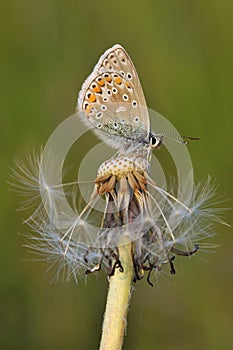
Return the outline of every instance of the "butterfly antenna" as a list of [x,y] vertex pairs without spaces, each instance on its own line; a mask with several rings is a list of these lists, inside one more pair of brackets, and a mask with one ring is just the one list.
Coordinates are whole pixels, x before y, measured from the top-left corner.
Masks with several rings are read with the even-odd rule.
[[173,141],[181,144],[185,144],[185,145],[189,144],[190,139],[192,141],[200,140],[200,138],[198,137],[187,136],[183,136],[178,134],[170,134],[162,133],[164,134],[160,134],[160,135],[165,137]]

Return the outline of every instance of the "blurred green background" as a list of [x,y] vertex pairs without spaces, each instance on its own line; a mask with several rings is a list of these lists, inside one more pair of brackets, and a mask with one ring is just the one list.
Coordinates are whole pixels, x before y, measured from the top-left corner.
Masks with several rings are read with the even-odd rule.
[[[182,134],[200,136],[202,141],[190,143],[189,149],[193,162],[197,181],[211,175],[220,184],[219,193],[228,199],[232,197],[232,167],[233,87],[232,83],[233,45],[233,2],[213,0],[200,1],[172,0],[117,1],[43,0],[39,1],[19,0],[8,0],[0,3],[1,28],[0,32],[1,48],[0,62],[1,116],[1,203],[1,275],[0,300],[1,304],[0,349],[97,349],[101,331],[101,325],[108,282],[102,273],[82,280],[77,287],[74,282],[51,284],[51,276],[42,277],[48,266],[44,263],[32,263],[25,261],[29,256],[22,244],[23,238],[16,233],[28,230],[21,223],[22,213],[15,211],[19,204],[17,195],[9,191],[7,183],[9,168],[15,158],[23,158],[24,154],[46,142],[53,130],[68,116],[74,112],[78,90],[104,50],[118,42],[126,48],[137,67],[149,106],[167,117]],[[215,254],[200,252],[195,258],[176,260],[177,273],[175,277],[162,273],[156,288],[150,288],[145,281],[136,284],[131,303],[124,349],[161,349],[165,350],[200,349],[210,350],[231,349],[233,342],[233,297],[232,230],[219,225],[217,229],[218,235],[209,240],[220,245]],[[230,200],[223,205],[229,207],[233,206]]]

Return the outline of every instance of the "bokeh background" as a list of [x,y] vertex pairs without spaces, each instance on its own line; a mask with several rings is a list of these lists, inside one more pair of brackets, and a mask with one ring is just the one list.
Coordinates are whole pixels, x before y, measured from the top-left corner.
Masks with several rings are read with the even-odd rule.
[[[107,289],[106,277],[102,273],[80,281],[78,286],[73,282],[51,284],[51,275],[43,275],[49,266],[44,263],[32,263],[25,261],[29,256],[22,244],[23,239],[18,233],[28,229],[22,225],[22,213],[16,211],[20,201],[6,183],[13,159],[22,159],[25,153],[44,144],[54,129],[74,111],[78,89],[104,50],[118,42],[126,48],[137,67],[149,106],[167,117],[182,134],[200,136],[202,141],[191,143],[189,147],[194,166],[196,181],[202,180],[210,175],[220,184],[218,193],[228,200],[223,206],[232,207],[232,131],[233,96],[232,73],[233,51],[233,1],[207,0],[203,1],[169,0],[119,1],[43,0],[39,1],[19,0],[0,1],[1,28],[0,33],[1,46],[0,65],[1,113],[0,121],[1,141],[1,173],[0,204],[1,214],[0,295],[1,313],[0,328],[1,332],[0,349],[68,349],[97,349],[100,337],[102,317]],[[233,342],[233,297],[232,230],[220,225],[215,228],[219,234],[209,241],[219,244],[215,254],[201,253],[190,259],[176,259],[177,275],[162,274],[155,288],[149,287],[144,280],[136,285],[130,308],[126,340],[123,349],[161,349],[165,350],[200,349],[210,350],[231,349]],[[229,210],[227,222],[231,223],[231,214]]]

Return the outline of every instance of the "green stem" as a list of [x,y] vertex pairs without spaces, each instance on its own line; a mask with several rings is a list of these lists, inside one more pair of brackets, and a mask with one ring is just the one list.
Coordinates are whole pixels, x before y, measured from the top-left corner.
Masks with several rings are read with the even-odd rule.
[[99,350],[119,350],[122,348],[123,340],[127,322],[127,314],[128,308],[131,292],[131,287],[133,271],[132,257],[131,248],[131,244],[127,244],[118,248],[119,252],[119,258],[123,267],[124,271],[120,272],[118,268],[115,271],[114,275],[110,277],[109,288],[104,318],[101,342]]

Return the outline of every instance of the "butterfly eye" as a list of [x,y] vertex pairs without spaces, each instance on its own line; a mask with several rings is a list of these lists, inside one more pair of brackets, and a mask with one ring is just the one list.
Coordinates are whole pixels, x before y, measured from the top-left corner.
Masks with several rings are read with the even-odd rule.
[[160,146],[162,142],[162,138],[156,135],[150,133],[149,137],[149,141],[150,145],[154,148],[156,148]]

